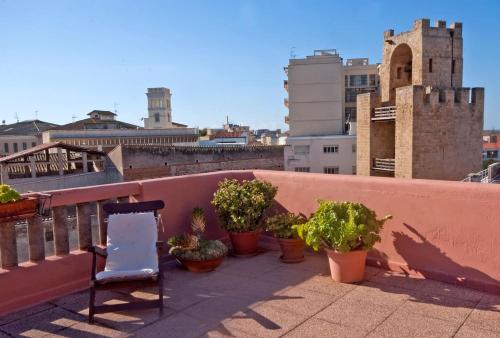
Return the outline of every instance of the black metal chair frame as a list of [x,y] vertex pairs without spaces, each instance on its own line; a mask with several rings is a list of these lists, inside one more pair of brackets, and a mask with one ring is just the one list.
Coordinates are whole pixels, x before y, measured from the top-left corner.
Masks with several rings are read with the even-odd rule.
[[[151,308],[159,308],[160,317],[163,313],[163,275],[162,266],[160,260],[164,245],[164,241],[157,241],[156,245],[158,257],[158,275],[148,279],[138,280],[130,280],[110,281],[102,283],[96,280],[97,266],[97,256],[107,258],[107,250],[98,246],[93,246],[88,250],[93,254],[92,263],[91,278],[90,282],[89,313],[88,319],[89,323],[94,323],[94,315],[100,313]],[[95,296],[97,290],[129,289],[134,289],[151,286],[157,286],[159,295],[158,300],[144,300],[121,304],[95,306]],[[154,211],[155,218],[157,218],[157,211],[164,208],[164,202],[160,200],[153,201],[130,203],[109,203],[104,205],[103,209],[108,215],[113,214],[123,214]]]

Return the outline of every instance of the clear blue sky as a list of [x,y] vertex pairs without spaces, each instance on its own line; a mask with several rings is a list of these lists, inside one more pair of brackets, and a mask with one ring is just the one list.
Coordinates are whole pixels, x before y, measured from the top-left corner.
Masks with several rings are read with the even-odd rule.
[[500,44],[498,36],[500,29],[500,1],[401,1],[394,6],[395,1],[272,1],[219,1],[215,0],[183,1],[67,1],[38,1],[0,0],[0,118],[15,123],[14,112],[18,112],[20,119],[32,119],[38,109],[38,118],[58,123],[70,123],[73,115],[82,118],[93,109],[113,110],[116,101],[120,120],[141,124],[140,118],[147,114],[145,91],[147,87],[164,86],[172,89],[173,120],[195,126],[219,126],[229,114],[231,122],[249,124],[255,128],[285,127],[283,120],[287,112],[282,102],[287,93],[283,90],[283,67],[287,64],[292,45],[298,58],[308,55],[315,49],[336,48],[344,58],[369,57],[372,62],[381,62],[382,32],[392,27],[396,32],[409,30],[414,19],[422,17],[464,22],[464,86],[486,86],[485,127],[500,129]]

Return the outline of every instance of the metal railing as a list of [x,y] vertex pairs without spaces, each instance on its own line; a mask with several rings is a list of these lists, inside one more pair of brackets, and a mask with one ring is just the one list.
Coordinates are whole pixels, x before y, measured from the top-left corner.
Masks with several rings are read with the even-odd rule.
[[395,170],[395,159],[391,158],[374,158],[373,161],[373,170],[392,172],[396,171]]
[[372,119],[374,121],[390,120],[394,120],[396,117],[396,106],[389,106],[387,107],[382,107],[376,108],[374,109],[374,113]]

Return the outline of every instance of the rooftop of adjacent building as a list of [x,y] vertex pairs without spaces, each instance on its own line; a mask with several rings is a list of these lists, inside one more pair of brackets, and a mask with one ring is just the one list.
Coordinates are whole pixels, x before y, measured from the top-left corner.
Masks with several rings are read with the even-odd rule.
[[37,135],[44,131],[58,127],[58,125],[53,123],[42,121],[37,119],[35,120],[27,120],[18,122],[11,124],[4,124],[0,125],[0,135],[4,136],[5,135],[24,135],[22,136],[31,135]]

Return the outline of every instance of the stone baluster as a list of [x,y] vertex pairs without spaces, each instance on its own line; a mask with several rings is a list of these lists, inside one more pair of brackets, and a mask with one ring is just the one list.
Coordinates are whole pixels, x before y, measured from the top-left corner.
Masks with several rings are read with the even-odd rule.
[[54,238],[54,247],[55,255],[59,256],[69,254],[69,235],[67,221],[67,206],[57,206],[52,209],[53,228]]
[[27,233],[28,237],[28,246],[29,260],[32,262],[40,261],[45,259],[45,244],[44,233],[43,220],[40,215],[36,215],[28,219]]
[[89,249],[92,245],[91,219],[91,203],[81,203],[76,205],[78,235],[79,249],[85,251]]
[[2,222],[0,225],[0,251],[1,267],[4,268],[14,267],[18,265],[17,247],[17,243],[15,226],[15,222]]
[[106,245],[107,241],[107,226],[105,223],[105,219],[107,215],[103,209],[103,205],[111,202],[108,200],[102,200],[97,202],[97,216],[99,231],[99,244],[102,245]]

